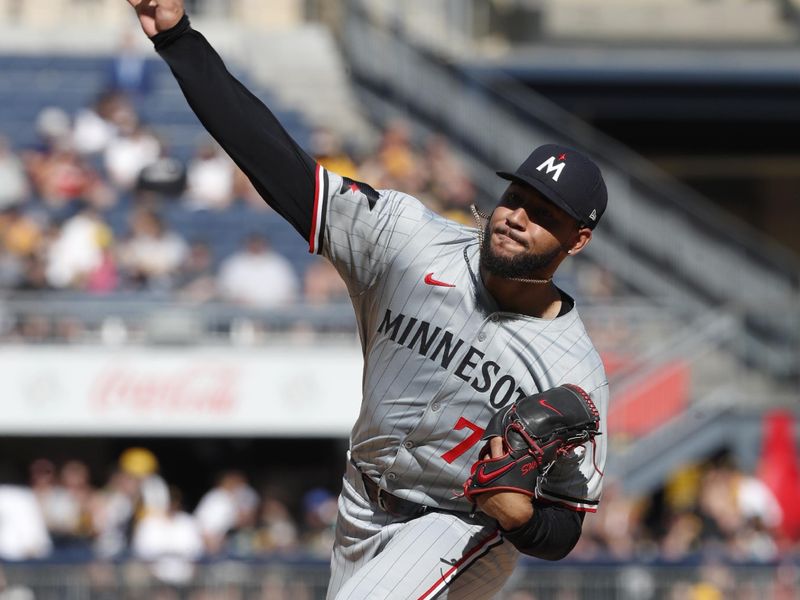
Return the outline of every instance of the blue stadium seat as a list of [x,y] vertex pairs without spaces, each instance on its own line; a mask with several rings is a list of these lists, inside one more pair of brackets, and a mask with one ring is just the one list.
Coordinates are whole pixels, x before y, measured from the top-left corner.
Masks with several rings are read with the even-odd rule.
[[[29,145],[35,138],[33,123],[41,108],[56,105],[71,113],[91,104],[107,83],[113,59],[111,56],[56,56],[0,55],[0,105],[4,106],[0,114],[0,131],[6,131],[15,145]],[[176,157],[186,160],[191,156],[193,147],[204,137],[205,133],[198,121],[188,108],[178,86],[166,65],[159,59],[148,60],[152,88],[146,97],[139,100],[139,108],[145,122],[167,137],[167,142]],[[310,128],[298,113],[282,110],[272,94],[253,85],[244,72],[234,69],[236,76],[270,106],[292,135],[305,146],[310,136]],[[28,127],[20,126],[21,121],[28,122]]]

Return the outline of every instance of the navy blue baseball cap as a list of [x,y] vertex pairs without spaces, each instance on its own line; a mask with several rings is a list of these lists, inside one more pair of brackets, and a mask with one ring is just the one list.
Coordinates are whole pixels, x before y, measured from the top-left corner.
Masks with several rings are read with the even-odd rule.
[[536,148],[514,173],[499,171],[498,175],[507,180],[524,184],[533,187],[548,200],[587,227],[594,229],[605,211],[607,204],[607,190],[599,167],[585,155],[571,148],[555,144],[547,144]]

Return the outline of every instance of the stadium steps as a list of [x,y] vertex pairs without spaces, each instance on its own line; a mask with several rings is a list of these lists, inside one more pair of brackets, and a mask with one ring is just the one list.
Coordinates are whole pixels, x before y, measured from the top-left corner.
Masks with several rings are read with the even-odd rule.
[[337,132],[348,144],[361,145],[369,143],[375,137],[371,125],[361,113],[348,78],[347,67],[329,29],[319,24],[308,24],[290,30],[272,32],[268,35],[247,35],[244,40],[248,71],[254,81],[269,89],[273,90],[284,107],[293,107],[315,126],[323,126]]
[[[677,469],[688,463],[699,463],[723,448],[731,448],[739,465],[749,470],[755,467],[761,446],[759,413],[764,407],[793,409],[796,402],[796,392],[791,386],[783,385],[758,370],[745,367],[725,348],[737,340],[736,325],[723,315],[708,314],[681,326],[676,322],[673,332],[660,338],[660,344],[639,355],[622,370],[609,376],[612,396],[609,424],[610,459],[608,469],[609,478],[620,481],[628,493],[638,495],[650,494]],[[686,370],[689,396],[676,398],[669,395],[687,391],[679,386],[658,385],[659,377],[677,363]],[[641,431],[626,430],[624,426],[637,425],[637,417],[650,425]],[[633,339],[647,337],[638,323],[632,327]],[[638,392],[641,398],[630,397]]]

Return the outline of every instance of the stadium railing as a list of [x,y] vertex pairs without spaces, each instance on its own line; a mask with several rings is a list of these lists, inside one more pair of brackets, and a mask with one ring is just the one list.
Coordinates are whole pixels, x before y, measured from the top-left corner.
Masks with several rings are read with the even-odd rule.
[[[167,584],[155,579],[148,564],[136,561],[106,562],[98,561],[80,564],[16,563],[0,564],[0,593],[5,598],[115,598],[137,599],[166,598],[206,598],[278,600],[288,598],[299,600],[322,600],[325,596],[329,571],[326,563],[288,560],[237,560],[216,561],[197,565],[194,575],[186,584]],[[618,600],[668,598],[790,597],[797,590],[797,568],[794,563],[763,565],[750,563],[728,564],[714,560],[691,560],[673,564],[659,564],[644,560],[625,562],[603,559],[593,562],[564,561],[559,564],[523,559],[498,600],[516,600],[590,598],[597,600]],[[782,591],[791,595],[778,596]]]

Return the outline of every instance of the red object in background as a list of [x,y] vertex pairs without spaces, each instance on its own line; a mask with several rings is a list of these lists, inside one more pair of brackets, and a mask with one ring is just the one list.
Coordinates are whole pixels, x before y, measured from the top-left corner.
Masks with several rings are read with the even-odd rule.
[[614,435],[623,433],[635,436],[641,436],[664,424],[686,409],[689,397],[690,377],[690,367],[684,360],[675,360],[663,364],[642,376],[622,390],[614,392],[608,415],[608,429]]
[[769,487],[776,497],[783,512],[783,517],[780,529],[783,534],[793,541],[800,539],[800,472],[794,438],[794,417],[790,412],[783,410],[769,412],[764,416],[762,451],[758,473],[759,478]]
[[630,367],[635,363],[635,359],[629,355],[608,351],[604,351],[601,356],[607,378],[612,378],[618,373]]

